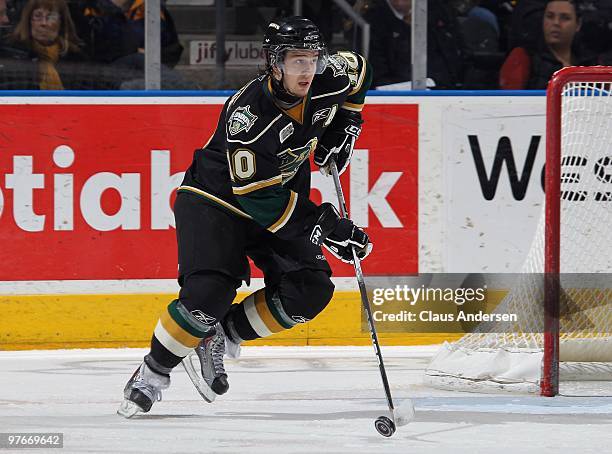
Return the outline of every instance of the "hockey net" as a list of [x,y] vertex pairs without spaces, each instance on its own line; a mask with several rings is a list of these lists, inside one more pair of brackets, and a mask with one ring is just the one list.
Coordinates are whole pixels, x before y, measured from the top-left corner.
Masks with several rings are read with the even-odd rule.
[[558,380],[597,381],[612,381],[612,286],[601,285],[612,270],[612,67],[574,67],[561,70],[550,81],[547,95],[546,203],[519,279],[497,307],[494,312],[520,314],[519,323],[503,332],[490,324],[482,325],[456,342],[444,344],[426,370],[425,383],[440,388],[481,392],[493,390],[536,392],[549,396],[558,394]]

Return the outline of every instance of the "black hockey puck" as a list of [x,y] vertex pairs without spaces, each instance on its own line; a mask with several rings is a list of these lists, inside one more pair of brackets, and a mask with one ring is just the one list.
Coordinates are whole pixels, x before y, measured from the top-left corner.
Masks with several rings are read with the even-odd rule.
[[391,437],[395,432],[396,428],[394,422],[389,418],[385,416],[381,416],[375,420],[375,426],[376,429],[382,436],[387,437]]

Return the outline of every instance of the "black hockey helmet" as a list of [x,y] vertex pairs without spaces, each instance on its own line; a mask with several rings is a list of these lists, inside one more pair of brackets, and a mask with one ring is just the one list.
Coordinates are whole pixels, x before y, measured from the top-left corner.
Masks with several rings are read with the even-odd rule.
[[284,56],[287,50],[310,50],[319,51],[319,55],[316,72],[318,74],[322,73],[327,63],[327,49],[322,36],[317,26],[307,18],[299,16],[294,16],[270,23],[267,28],[262,46],[265,54],[268,69],[275,65],[283,69],[282,64],[284,60]]

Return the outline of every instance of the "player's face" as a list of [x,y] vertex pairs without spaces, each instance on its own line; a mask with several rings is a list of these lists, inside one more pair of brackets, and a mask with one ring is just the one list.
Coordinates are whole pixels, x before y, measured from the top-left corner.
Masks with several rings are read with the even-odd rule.
[[[298,97],[304,97],[308,93],[317,69],[317,63],[319,56],[319,51],[299,50],[291,50],[286,53],[283,62],[283,80],[284,88],[291,94]],[[280,79],[280,72],[276,72],[275,76]]]
[[580,28],[580,23],[577,17],[575,7],[571,2],[559,0],[560,1],[553,1],[548,3],[545,10],[543,22],[543,30],[545,42],[551,46],[571,46],[575,35]]

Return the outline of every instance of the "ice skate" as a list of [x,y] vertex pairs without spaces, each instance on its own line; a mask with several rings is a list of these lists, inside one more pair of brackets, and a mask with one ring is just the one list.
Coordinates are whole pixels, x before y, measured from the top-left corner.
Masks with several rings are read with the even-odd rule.
[[143,362],[135,372],[126,385],[124,389],[124,400],[117,412],[120,415],[129,418],[140,412],[148,412],[155,401],[161,401],[161,391],[169,387],[170,383],[170,377],[156,373],[152,370]]
[[[191,380],[202,397],[209,403],[214,401],[218,395],[222,395],[228,391],[229,385],[224,366],[223,358],[227,351],[235,355],[239,354],[239,345],[232,342],[227,338],[221,324],[215,324],[215,333],[201,341],[191,354],[186,357],[182,363]],[[197,373],[197,366],[195,363],[195,356],[199,358],[201,375]],[[231,344],[227,350],[228,343]]]

